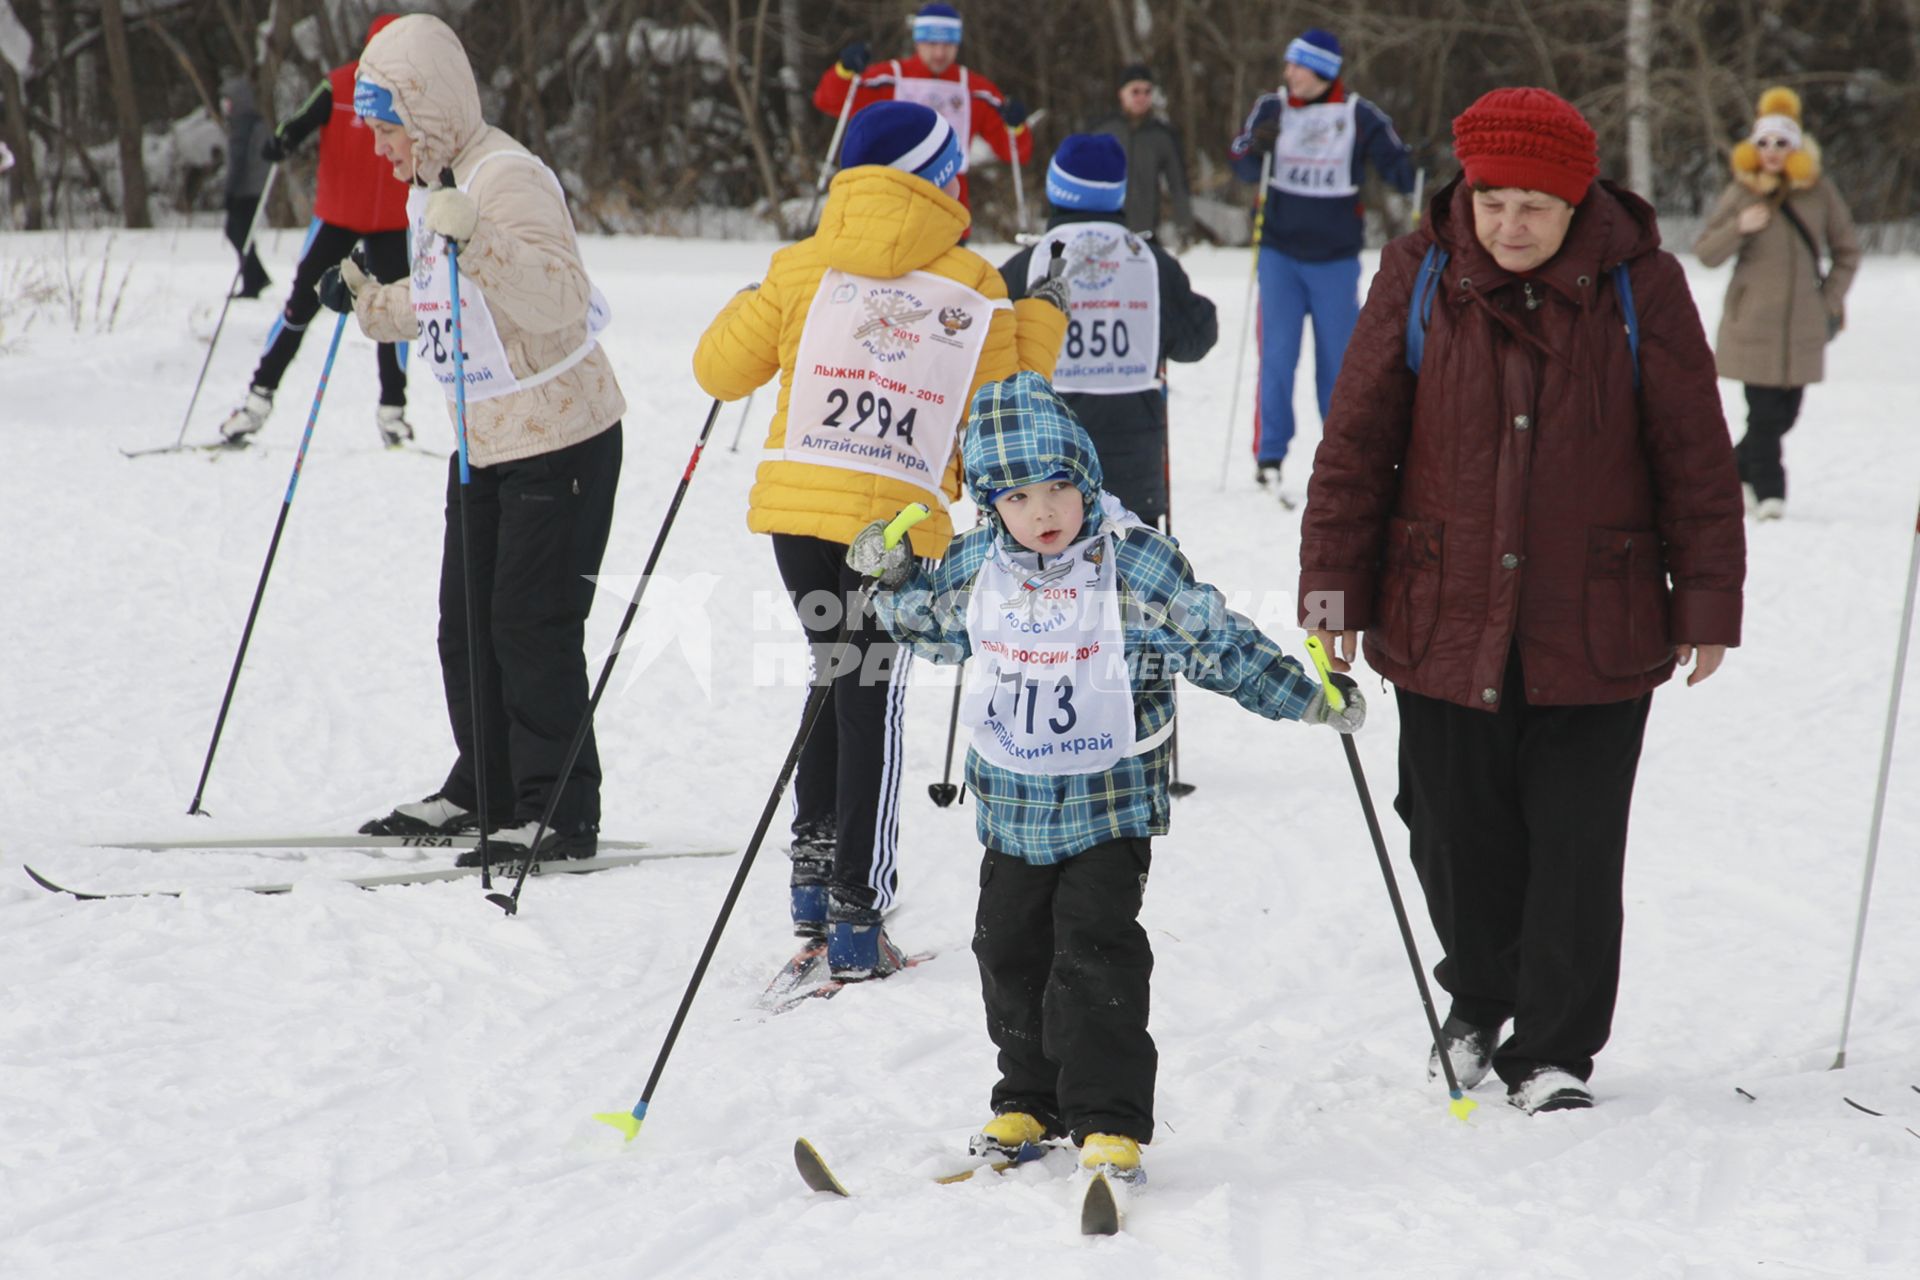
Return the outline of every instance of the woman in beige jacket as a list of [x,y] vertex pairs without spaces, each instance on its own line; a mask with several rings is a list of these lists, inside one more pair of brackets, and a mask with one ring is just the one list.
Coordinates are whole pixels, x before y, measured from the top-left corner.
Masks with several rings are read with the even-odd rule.
[[[1775,86],[1762,94],[1754,129],[1732,152],[1733,180],[1719,197],[1694,245],[1700,261],[1709,268],[1737,255],[1718,333],[1716,353],[1719,375],[1743,382],[1749,411],[1747,433],[1735,448],[1749,512],[1762,519],[1778,519],[1785,511],[1786,476],[1781,459],[1782,438],[1798,417],[1805,386],[1823,380],[1825,343],[1845,324],[1845,297],[1861,257],[1850,212],[1832,184],[1821,174],[1819,146],[1802,132],[1800,99],[1792,90]],[[1823,274],[1818,246],[1824,246],[1833,266]]]
[[[375,132],[376,147],[410,188],[412,279],[381,286],[349,262],[321,286],[322,300],[343,310],[350,305],[366,335],[377,341],[410,341],[445,389],[450,416],[456,416],[449,242],[457,244],[469,480],[464,498],[468,542],[461,540],[459,458],[450,459],[440,592],[439,652],[457,759],[438,791],[362,828],[372,834],[444,833],[476,827],[482,783],[476,767],[476,735],[485,748],[487,817],[504,845],[530,845],[588,701],[583,629],[608,535],[621,460],[623,397],[596,337],[608,315],[583,266],[564,194],[552,172],[510,136],[484,123],[475,78],[456,33],[437,17],[416,14],[393,21],[369,42],[359,61],[354,108]],[[590,858],[597,848],[601,770],[593,737],[589,734],[560,799],[542,854]],[[464,571],[469,555],[473,568],[475,649],[469,652]],[[475,717],[468,670],[477,664],[480,715]]]

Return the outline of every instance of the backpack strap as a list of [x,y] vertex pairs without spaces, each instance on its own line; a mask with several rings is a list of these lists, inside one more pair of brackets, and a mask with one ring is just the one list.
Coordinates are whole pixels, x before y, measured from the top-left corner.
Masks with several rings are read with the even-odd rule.
[[1633,364],[1635,392],[1639,391],[1641,384],[1641,372],[1639,356],[1640,335],[1628,266],[1624,261],[1611,270],[1623,316]]
[[1425,330],[1431,316],[1433,302],[1440,284],[1441,275],[1450,255],[1436,243],[1429,245],[1421,262],[1409,308],[1406,326],[1406,365],[1417,377],[1420,373],[1423,361]]

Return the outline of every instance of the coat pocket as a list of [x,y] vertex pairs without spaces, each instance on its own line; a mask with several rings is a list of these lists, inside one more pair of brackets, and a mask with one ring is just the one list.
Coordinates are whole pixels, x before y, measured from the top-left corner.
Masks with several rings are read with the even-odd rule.
[[1585,629],[1590,663],[1600,676],[1616,679],[1631,678],[1658,669],[1673,656],[1670,626],[1670,597],[1660,539],[1656,531],[1589,528],[1584,593]]
[[1396,517],[1390,519],[1375,609],[1375,625],[1369,637],[1388,659],[1406,666],[1416,666],[1425,658],[1440,611],[1444,524]]

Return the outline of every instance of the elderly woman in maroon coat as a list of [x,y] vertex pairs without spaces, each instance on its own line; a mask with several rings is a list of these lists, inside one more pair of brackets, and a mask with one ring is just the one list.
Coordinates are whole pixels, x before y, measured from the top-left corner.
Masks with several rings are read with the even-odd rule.
[[1590,1106],[1593,1057],[1608,1039],[1619,975],[1624,860],[1631,794],[1652,690],[1691,663],[1690,686],[1710,677],[1739,638],[1745,558],[1742,498],[1707,343],[1679,263],[1664,250],[1648,203],[1598,179],[1596,136],[1574,107],[1544,89],[1504,89],[1486,95],[1453,122],[1463,175],[1434,195],[1423,228],[1388,245],[1346,356],[1309,487],[1302,537],[1301,614],[1345,671],[1364,632],[1367,662],[1396,686],[1401,728],[1399,812],[1410,828],[1411,852],[1445,956],[1434,972],[1453,1002],[1442,1036],[1464,1087],[1496,1070],[1513,1104],[1530,1113]]

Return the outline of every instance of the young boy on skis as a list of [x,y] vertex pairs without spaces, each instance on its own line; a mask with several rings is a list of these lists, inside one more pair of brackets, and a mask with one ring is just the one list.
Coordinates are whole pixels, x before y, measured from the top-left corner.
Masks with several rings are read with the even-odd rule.
[[1001,1076],[990,1098],[995,1116],[971,1142],[973,1154],[1011,1157],[1023,1145],[1066,1136],[1081,1148],[1082,1167],[1131,1181],[1141,1178],[1139,1146],[1151,1140],[1157,1053],[1147,1029],[1152,951],[1139,917],[1154,837],[1168,831],[1168,762],[1175,672],[1270,719],[1295,719],[1352,732],[1364,721],[1365,703],[1355,690],[1337,713],[1301,666],[1197,579],[1173,540],[1143,524],[1101,488],[1101,467],[1087,435],[1044,378],[1025,372],[984,387],[974,396],[963,449],[964,483],[987,520],[954,539],[937,565],[922,568],[904,547],[885,548],[878,521],[858,533],[847,564],[876,579],[880,620],[900,642],[938,663],[973,659],[960,717],[974,736],[966,767],[984,853],[973,945]]

